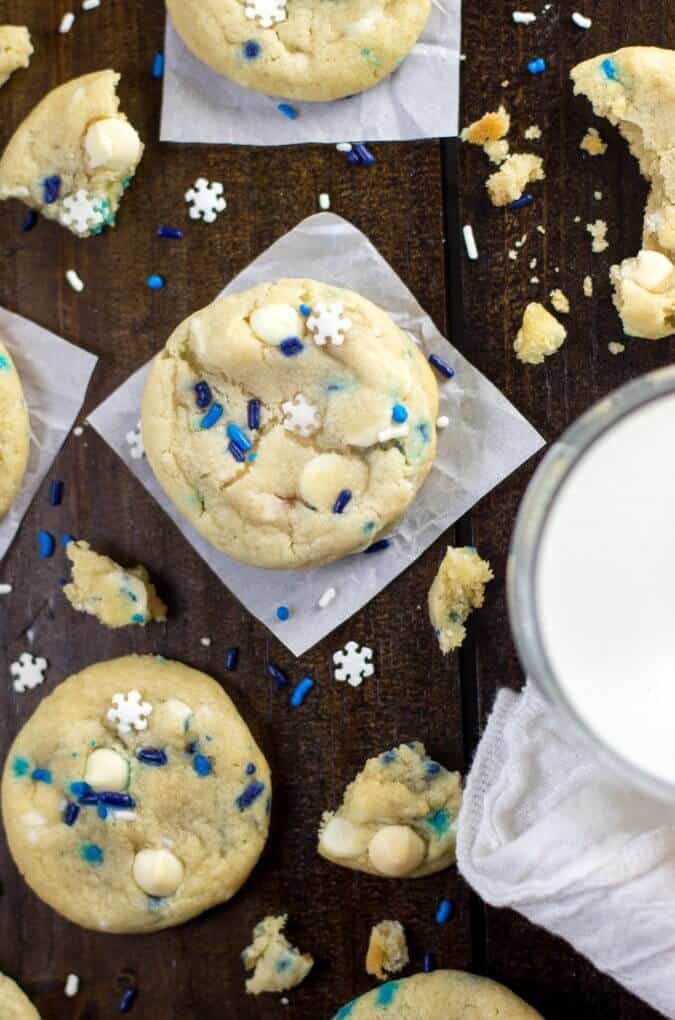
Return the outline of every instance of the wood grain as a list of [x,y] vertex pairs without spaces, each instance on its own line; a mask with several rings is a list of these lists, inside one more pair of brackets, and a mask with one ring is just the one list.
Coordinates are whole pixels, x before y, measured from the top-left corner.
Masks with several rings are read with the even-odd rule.
[[[139,1018],[328,1018],[339,1004],[370,987],[362,966],[370,925],[386,916],[398,918],[408,927],[415,967],[428,950],[444,965],[471,969],[503,980],[553,1020],[607,1015],[642,1020],[657,1016],[592,969],[566,946],[510,913],[486,909],[452,870],[417,883],[391,884],[329,866],[314,853],[314,834],[322,809],[334,804],[367,755],[402,739],[423,738],[434,757],[465,771],[498,686],[522,684],[506,620],[503,580],[507,543],[516,508],[534,464],[529,464],[482,501],[457,527],[462,542],[472,537],[498,575],[462,655],[443,660],[434,644],[423,605],[444,541],[343,627],[297,662],[224,589],[147,494],[92,431],[70,438],[51,473],[66,483],[62,508],[49,508],[46,482],[0,570],[16,591],[0,603],[0,673],[26,646],[26,629],[34,629],[36,650],[51,662],[45,687],[18,697],[1,683],[2,753],[44,693],[85,663],[133,651],[162,653],[202,668],[224,683],[264,747],[276,776],[272,836],[256,873],[233,902],[181,928],[148,937],[102,936],[74,928],[38,901],[25,886],[0,840],[0,967],[20,980],[46,1020],[116,1016],[120,977],[129,970],[138,976],[139,997],[132,1013]],[[624,355],[614,359],[606,344],[622,335],[610,302],[607,269],[613,257],[637,250],[644,185],[616,133],[600,126],[611,147],[604,159],[583,160],[576,147],[592,118],[584,101],[573,99],[566,74],[581,57],[629,42],[673,43],[675,26],[671,0],[584,2],[594,28],[583,34],[569,21],[574,5],[563,1],[526,30],[511,24],[513,3],[464,0],[464,112],[467,120],[503,99],[513,114],[515,139],[532,122],[542,126],[547,173],[533,206],[516,214],[491,209],[483,194],[486,159],[478,150],[462,150],[456,175],[457,145],[432,142],[375,146],[378,162],[371,170],[352,169],[332,146],[268,150],[158,144],[160,86],[149,77],[153,53],[162,46],[162,0],[105,0],[63,37],[55,31],[66,5],[56,0],[0,0],[0,21],[28,23],[37,45],[30,72],[19,72],[0,93],[0,146],[44,92],[73,76],[110,64],[122,73],[122,106],[141,132],[148,149],[114,230],[88,243],[45,221],[27,235],[18,230],[24,212],[15,202],[0,205],[0,302],[100,356],[84,411],[90,410],[161,346],[178,321],[208,301],[260,251],[316,208],[318,192],[329,191],[334,209],[364,230],[442,328],[451,321],[454,341],[551,440],[596,398],[629,378],[672,359],[672,344],[630,342]],[[38,559],[35,534],[40,527],[81,536],[124,562],[144,561],[170,601],[168,625],[113,634],[68,608],[59,590],[65,558]],[[315,970],[284,1010],[274,998],[246,999],[239,953],[263,913],[289,911],[292,935],[318,958]],[[540,368],[523,368],[510,349],[525,302],[561,285],[572,299],[568,342],[558,356]],[[330,653],[350,638],[375,646],[378,676],[358,690],[345,690],[330,679]],[[214,226],[188,222],[181,194],[200,175],[224,181],[229,210]],[[318,684],[302,709],[293,711],[263,675],[269,657],[294,677],[311,672]],[[584,224],[598,215],[609,220],[611,247],[605,256],[592,255]],[[457,222],[474,224],[481,260],[469,264],[459,250]],[[443,895],[454,900],[454,919],[442,929],[434,924],[435,903]],[[83,989],[75,1000],[64,1000],[62,986],[69,971],[80,974]],[[187,228],[181,243],[160,241],[155,229],[165,223]],[[239,671],[224,672],[223,651],[232,644],[241,647]],[[524,67],[534,55],[544,55],[550,70],[534,81]],[[75,295],[63,279],[71,266],[86,280],[86,291]],[[166,289],[152,294],[144,285],[150,271],[166,276]],[[517,263],[508,260],[508,251],[524,231],[530,236]],[[594,276],[595,297],[581,297],[581,278]],[[540,285],[530,285],[529,259],[536,257]]]

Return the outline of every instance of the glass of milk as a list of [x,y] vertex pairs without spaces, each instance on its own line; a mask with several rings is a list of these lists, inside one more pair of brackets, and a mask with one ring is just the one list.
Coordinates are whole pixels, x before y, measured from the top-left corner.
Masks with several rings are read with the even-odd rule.
[[675,370],[675,365],[643,376],[616,391],[586,412],[549,451],[532,479],[518,513],[509,556],[507,584],[510,619],[519,655],[529,676],[584,741],[628,780],[649,792],[675,799]]

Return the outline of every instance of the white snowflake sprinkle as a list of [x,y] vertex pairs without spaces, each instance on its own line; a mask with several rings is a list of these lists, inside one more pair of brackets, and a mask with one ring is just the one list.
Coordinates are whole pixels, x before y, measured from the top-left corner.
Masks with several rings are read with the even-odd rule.
[[260,26],[264,28],[268,28],[287,19],[287,0],[246,0],[244,12],[247,19],[251,20],[255,19]]
[[334,678],[340,682],[346,681],[349,685],[355,687],[360,686],[364,679],[374,674],[374,666],[372,661],[373,651],[368,646],[359,647],[355,641],[349,641],[343,649],[335,652],[333,656],[333,661],[335,665]]
[[44,682],[44,674],[48,665],[47,660],[42,657],[36,657],[27,652],[20,654],[19,659],[10,665],[10,674],[14,677],[13,684],[14,690],[21,693],[29,689],[33,689]]
[[326,305],[318,301],[316,308],[317,315],[311,315],[307,320],[307,327],[314,335],[314,341],[317,346],[324,346],[328,341],[335,346],[341,346],[344,342],[344,335],[352,326],[351,320],[343,315],[343,305],[339,303]]
[[191,219],[201,219],[208,223],[214,222],[218,214],[225,210],[227,204],[223,194],[223,184],[219,182],[210,182],[206,179],[200,177],[195,182],[192,188],[185,193],[185,199],[189,206],[189,215]]
[[125,694],[117,693],[112,696],[113,707],[107,711],[107,719],[117,724],[118,734],[122,736],[129,733],[133,730],[142,731],[146,729],[148,725],[147,718],[153,710],[151,704],[141,700],[141,693],[135,689]]
[[304,395],[300,393],[291,401],[283,402],[282,411],[284,415],[284,426],[287,430],[295,432],[306,438],[321,427],[321,422],[318,412],[318,408],[308,402]]
[[101,197],[91,196],[85,189],[80,189],[73,195],[67,195],[63,200],[63,207],[59,213],[59,220],[64,226],[71,227],[78,233],[85,234],[97,227],[102,225],[104,221],[104,215],[101,209]]
[[132,459],[138,460],[142,458],[145,453],[141,429],[140,420],[136,427],[126,433],[125,440],[130,448],[129,452]]

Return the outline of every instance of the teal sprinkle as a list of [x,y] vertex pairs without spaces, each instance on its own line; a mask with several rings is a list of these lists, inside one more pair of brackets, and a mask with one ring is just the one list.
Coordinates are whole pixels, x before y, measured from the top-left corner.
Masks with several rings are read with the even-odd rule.
[[347,1020],[352,1014],[355,1008],[356,1004],[356,1000],[352,1000],[352,1001],[344,1005],[338,1012],[334,1018],[334,1020]]
[[380,62],[379,58],[368,48],[364,48],[360,50],[360,55],[372,66],[378,66]]
[[287,956],[277,961],[276,969],[280,973],[282,973],[288,969],[291,965],[291,960]]
[[398,990],[400,982],[396,981],[392,981],[383,985],[378,989],[376,997],[376,1005],[386,1007],[391,1005]]
[[128,597],[132,602],[138,602],[138,597],[134,592],[127,588],[120,588],[120,592]]
[[373,532],[376,526],[375,522],[369,520],[363,527],[364,533],[369,534]]
[[131,617],[131,622],[138,624],[145,624],[145,618],[144,614],[140,613],[134,613]]
[[397,755],[395,750],[390,750],[381,754],[380,759],[383,764],[390,764],[396,760]]
[[422,422],[416,425],[416,430],[421,437],[424,443],[430,443],[430,437],[429,426],[427,422]]
[[250,462],[254,462],[257,458],[257,453],[253,452],[248,454],[247,459]]
[[82,860],[89,864],[96,865],[102,864],[104,859],[104,854],[102,850],[98,845],[91,843],[86,843],[81,846],[80,853]]
[[159,897],[152,896],[148,896],[148,909],[151,911],[157,911],[163,908],[164,902],[163,898]]
[[617,81],[619,80],[619,74],[618,69],[614,61],[609,58],[607,58],[601,62],[601,69],[605,76],[608,80]]
[[8,358],[4,355],[0,355],[0,371],[10,371],[11,367]]
[[121,186],[123,191],[126,191],[129,187],[133,178],[134,174],[132,174],[123,179]]
[[433,829],[437,836],[443,836],[447,831],[449,827],[449,819],[448,812],[444,809],[440,809],[433,813],[426,818],[425,822]]
[[24,777],[30,771],[30,763],[25,757],[16,757],[13,763],[13,767],[14,775],[18,778]]

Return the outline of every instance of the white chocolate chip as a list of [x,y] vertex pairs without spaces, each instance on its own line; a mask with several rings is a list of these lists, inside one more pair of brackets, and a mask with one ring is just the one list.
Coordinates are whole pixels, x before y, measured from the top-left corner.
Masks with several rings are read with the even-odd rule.
[[108,748],[97,748],[90,753],[86,765],[84,779],[95,791],[103,791],[120,792],[125,790],[128,784],[129,772],[128,762],[125,757],[115,750]]
[[336,453],[325,453],[314,457],[305,467],[299,479],[299,493],[305,503],[321,511],[329,511],[342,490],[349,490],[354,498],[359,495],[366,489],[368,478],[368,467],[356,458],[349,458]]
[[278,345],[285,339],[293,337],[301,337],[305,330],[304,321],[298,311],[290,305],[284,304],[272,304],[257,309],[251,314],[249,322],[252,330],[257,338],[270,345]]
[[420,865],[426,854],[426,845],[413,829],[402,825],[383,826],[371,839],[368,849],[371,864],[381,874],[391,877],[402,877],[411,873]]
[[137,884],[147,895],[155,897],[164,897],[174,894],[183,879],[184,870],[182,862],[169,849],[143,849],[136,854],[133,865],[133,877]]
[[644,289],[652,293],[662,293],[669,289],[675,281],[675,267],[668,257],[660,252],[652,250],[641,250],[635,258],[626,259],[621,265],[621,274],[622,278],[631,280]]
[[21,815],[21,821],[27,826],[34,827],[47,825],[47,821],[46,817],[36,810],[31,810]]
[[102,166],[117,171],[127,170],[136,165],[140,156],[141,142],[138,133],[128,121],[118,117],[101,119],[92,124],[85,135],[84,144],[89,169],[93,170]]
[[170,698],[160,709],[161,716],[165,714],[171,726],[176,732],[181,733],[185,731],[187,721],[192,713],[192,709],[185,703],[177,699]]
[[338,858],[352,858],[357,857],[365,851],[368,846],[369,838],[367,831],[360,828],[344,818],[333,816],[327,823],[321,832],[320,839],[322,846],[329,855]]

